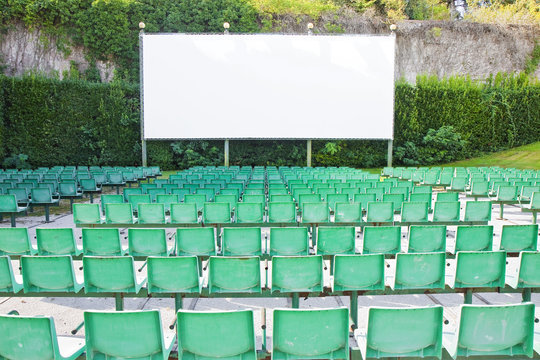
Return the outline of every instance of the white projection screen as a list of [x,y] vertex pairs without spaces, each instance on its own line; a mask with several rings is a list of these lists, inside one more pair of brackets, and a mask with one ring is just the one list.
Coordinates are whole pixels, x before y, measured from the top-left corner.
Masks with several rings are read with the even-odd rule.
[[394,75],[394,58],[395,36],[372,36],[350,35],[327,36],[277,35],[222,35],[157,34],[143,36],[143,122],[145,139],[393,139]]

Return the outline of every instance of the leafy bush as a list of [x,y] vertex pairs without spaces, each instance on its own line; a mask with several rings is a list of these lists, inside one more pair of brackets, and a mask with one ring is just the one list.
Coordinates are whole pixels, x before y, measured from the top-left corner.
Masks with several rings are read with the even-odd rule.
[[12,154],[12,155],[6,158],[3,162],[3,167],[11,169],[15,168],[16,169],[30,169],[31,167],[29,163],[27,162],[28,158],[28,155],[22,154]]

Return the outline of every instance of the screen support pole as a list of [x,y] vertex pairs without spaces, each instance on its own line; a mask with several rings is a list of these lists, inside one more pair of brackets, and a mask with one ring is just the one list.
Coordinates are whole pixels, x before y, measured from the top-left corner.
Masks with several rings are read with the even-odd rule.
[[389,140],[388,141],[387,159],[387,166],[390,167],[392,166],[392,156],[393,144],[393,140],[391,139]]
[[307,167],[311,167],[312,165],[312,140],[307,140]]
[[224,166],[229,167],[229,141],[227,138],[224,142]]
[[139,65],[140,69],[139,70],[140,78],[139,82],[140,102],[140,122],[141,142],[142,162],[142,166],[145,167],[147,166],[147,147],[146,141],[144,138],[144,111],[143,99],[144,101],[143,94],[143,39],[144,31],[142,28],[139,33]]

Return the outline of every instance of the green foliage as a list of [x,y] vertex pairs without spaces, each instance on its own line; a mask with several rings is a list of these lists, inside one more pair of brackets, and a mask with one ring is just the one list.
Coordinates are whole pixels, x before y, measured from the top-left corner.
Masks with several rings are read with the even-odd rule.
[[409,0],[405,8],[405,13],[410,19],[415,20],[445,20],[450,18],[450,13],[446,1],[434,0]]
[[12,155],[6,158],[3,162],[2,166],[6,168],[13,169],[13,168],[20,169],[30,169],[31,167],[29,163],[27,162],[28,158],[28,155],[22,154],[12,154]]
[[147,141],[147,150],[148,162],[155,166],[159,166],[163,170],[170,170],[178,168],[174,161],[172,148],[171,147],[171,143],[167,141]]
[[183,141],[181,142],[175,142],[171,144],[174,155],[175,153],[178,168],[182,169],[194,166],[218,166],[223,164],[223,158],[224,154],[223,147],[223,142],[213,141]]
[[525,66],[524,73],[528,75],[534,74],[540,64],[540,41],[537,39],[530,57],[528,59]]

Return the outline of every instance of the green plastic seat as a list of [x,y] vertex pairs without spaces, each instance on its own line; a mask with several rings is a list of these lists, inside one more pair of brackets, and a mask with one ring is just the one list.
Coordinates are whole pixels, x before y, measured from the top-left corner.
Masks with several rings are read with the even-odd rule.
[[210,293],[261,293],[262,289],[261,284],[260,261],[258,256],[246,257],[221,257],[211,256],[209,262],[208,288]]
[[354,197],[354,203],[360,203],[363,211],[367,211],[368,204],[371,202],[375,202],[376,200],[376,195],[374,194],[355,194]]
[[393,202],[369,202],[367,206],[367,222],[381,223],[388,222],[394,222],[394,213]]
[[409,228],[408,253],[445,252],[446,252],[446,225],[414,225]]
[[115,204],[122,203],[123,203],[123,196],[118,194],[104,194],[100,196],[101,209],[102,207],[102,212],[105,213],[105,210],[106,204],[117,203]]
[[279,255],[284,256],[290,256],[309,255],[309,236],[307,227],[284,227],[282,228],[270,228],[269,256]]
[[401,251],[401,227],[397,226],[382,226],[378,227],[364,227],[363,247],[362,254],[375,254],[379,253],[384,254],[395,254]]
[[132,204],[128,203],[110,203],[105,205],[105,222],[108,224],[132,224],[136,221],[133,216]]
[[253,194],[244,194],[242,198],[242,202],[249,203],[256,203],[265,204],[266,202],[266,197],[263,193],[262,195],[260,194],[257,195]]
[[15,294],[19,292],[22,288],[22,280],[21,276],[14,274],[10,258],[3,254],[0,258],[0,293],[6,293]]
[[59,203],[59,199],[57,198],[53,198],[51,191],[49,188],[32,188],[31,190],[32,204],[35,205],[55,205]]
[[532,225],[503,225],[501,238],[500,249],[509,252],[532,251],[537,251],[538,233],[538,227],[537,223]]
[[197,205],[194,203],[182,203],[178,204],[171,204],[170,211],[170,220],[171,224],[194,224],[198,223],[198,216]]
[[296,223],[297,215],[295,203],[291,201],[289,202],[274,202],[272,201],[268,203],[268,221],[271,223]]
[[516,269],[516,273],[507,274],[509,285],[514,288],[535,288],[540,287],[540,270],[540,254],[539,252],[523,251],[519,253],[519,265]]
[[128,196],[128,203],[132,205],[134,211],[138,210],[138,205],[141,204],[148,204],[152,203],[150,196],[151,195],[145,194],[134,194]]
[[278,291],[283,293],[300,292],[321,292],[323,288],[323,257],[319,255],[314,256],[287,256],[289,257],[275,256],[272,259],[272,283],[271,288],[272,292]]
[[396,255],[396,271],[394,281],[393,289],[444,289],[445,285],[445,252],[432,253],[400,253]]
[[502,251],[485,251],[481,252],[469,251],[459,251],[456,256],[456,268],[453,287],[451,283],[451,288],[474,288],[487,287],[489,288],[504,287],[505,283],[506,252]]
[[170,213],[171,204],[176,204],[180,203],[179,195],[175,194],[157,194],[156,197],[156,202],[164,205],[164,208],[166,213]]
[[347,308],[305,310],[293,309],[276,309],[273,313],[272,359],[349,359],[349,312]]
[[34,317],[7,315],[0,315],[0,353],[0,359],[32,359],[39,360],[58,359],[73,360],[78,358],[85,350],[85,341],[81,338],[57,336],[53,318],[38,316]]
[[215,196],[214,201],[217,203],[227,203],[231,206],[230,207],[231,210],[235,208],[237,203],[238,203],[238,195],[234,194],[219,194]]
[[128,202],[129,201],[129,197],[133,195],[139,195],[143,194],[143,189],[141,188],[124,188],[122,193],[124,200],[124,202]]
[[36,253],[37,249],[33,247],[30,241],[27,228],[0,228],[0,255],[32,255]]
[[82,192],[77,189],[77,185],[73,180],[72,182],[68,181],[68,182],[63,181],[59,183],[58,184],[58,189],[60,197],[61,198],[81,198],[83,194]]
[[244,195],[264,195],[265,193],[265,192],[264,188],[246,188],[244,191]]
[[410,194],[409,201],[412,202],[424,202],[428,204],[428,210],[431,211],[432,209],[432,195],[427,193],[416,193],[414,194]]
[[406,197],[402,194],[383,194],[382,201],[388,202],[392,202],[394,205],[394,211],[397,212],[401,212],[402,205],[405,200],[403,199]]
[[459,201],[459,192],[438,192],[436,196],[436,202],[440,201],[441,202],[454,202]]
[[491,251],[493,248],[493,225],[483,225],[479,226],[457,226],[456,239],[455,252],[460,251]]
[[199,266],[199,262],[196,256],[164,257],[156,257],[152,256],[147,258],[147,272],[148,282],[147,287],[149,293],[200,293],[202,288],[202,282],[199,276],[200,271]]
[[317,255],[355,254],[355,249],[356,231],[354,226],[341,227],[334,226],[330,227],[318,227]]
[[241,202],[237,204],[235,217],[237,223],[262,223],[264,219],[264,204],[258,203],[247,203]]
[[429,211],[427,202],[405,202],[402,204],[401,215],[401,223],[411,223],[428,222],[428,215]]
[[492,203],[489,201],[466,201],[464,221],[467,222],[477,222],[475,221],[483,222],[487,222],[491,221],[492,207]]
[[86,341],[86,358],[98,360],[103,359],[111,360],[132,359],[142,360],[146,359],[167,360],[175,342],[174,333],[164,334],[159,310],[143,310],[141,311],[124,311],[108,312],[84,311],[84,321]]
[[82,248],[77,246],[75,239],[74,233],[72,228],[38,228],[36,231],[36,237],[38,253],[40,255],[68,255],[77,256],[82,253]]
[[469,196],[478,197],[488,197],[489,193],[489,182],[485,181],[473,181],[471,186],[471,190],[468,194]]
[[349,203],[349,198],[348,194],[328,194],[326,198],[326,200],[330,209],[330,211],[335,212],[336,208],[336,203]]
[[176,234],[176,256],[190,256],[194,255],[201,256],[209,256],[216,255],[216,244],[214,230],[215,229],[206,227],[204,228],[178,228]]
[[334,276],[333,281],[333,291],[352,291],[375,290],[384,290],[385,286],[384,275],[385,262],[384,264],[384,254],[373,254],[371,255],[337,255],[334,257],[333,272]]
[[75,275],[72,259],[70,255],[60,255],[58,256],[21,256],[21,272],[23,280],[23,288],[25,293],[32,292],[66,292],[76,294],[82,289],[82,282],[78,282]]
[[459,222],[460,218],[460,201],[452,202],[443,202],[437,201],[435,203],[433,217],[433,222],[451,222],[449,223]]
[[122,248],[120,237],[119,230],[114,228],[82,228],[82,237],[83,253],[85,256],[89,255],[112,256],[121,256],[127,254],[127,249]]
[[231,223],[231,208],[229,202],[224,202],[208,203],[208,202],[204,204],[203,215],[203,222],[208,224],[213,223]]
[[366,194],[375,194],[377,202],[382,201],[383,196],[385,192],[385,189],[383,188],[367,188],[366,190]]
[[270,188],[269,193],[269,201],[272,202],[294,202],[293,196],[285,192],[286,193],[280,194],[275,194]]
[[186,360],[205,360],[228,359],[257,360],[253,314],[253,310],[248,310],[221,312],[204,312],[180,310],[177,315],[178,358]]
[[112,256],[108,257],[94,256],[83,256],[84,289],[85,293],[138,293],[143,285],[147,280],[137,281],[134,262],[133,256]]
[[306,202],[308,203],[303,203],[302,208],[302,223],[325,223],[329,221],[329,212],[328,203],[324,202]]
[[102,222],[100,213],[99,204],[73,204],[73,216],[75,224],[99,224]]
[[197,208],[198,213],[199,212],[203,211],[204,203],[207,202],[207,196],[204,194],[186,194],[184,197],[184,203],[188,203],[186,204],[192,203],[196,204]]
[[262,255],[261,240],[261,228],[251,227],[242,228],[238,227],[236,228],[224,228],[222,237],[223,241],[222,247],[222,254],[225,256],[241,256]]
[[442,358],[443,334],[443,309],[441,305],[431,307],[390,308],[370,307],[368,313],[367,331],[359,331],[355,332],[363,359],[376,358],[406,358],[410,357],[421,358]]
[[445,348],[453,359],[460,357],[473,358],[477,355],[495,359],[499,356],[520,358],[533,356],[534,336],[535,306],[531,303],[509,305],[461,305],[460,313],[456,331],[445,331],[443,340]]
[[150,195],[151,200],[152,202],[156,202],[160,203],[157,201],[157,197],[160,195],[167,195],[167,190],[163,188],[151,188],[147,189],[147,194]]
[[461,192],[465,191],[468,184],[468,180],[467,177],[454,177],[451,181],[450,187],[449,190]]
[[165,209],[164,204],[156,203],[138,203],[138,224],[165,224],[166,220],[165,215]]
[[497,201],[501,201],[512,202],[517,201],[518,194],[519,194],[517,186],[499,186],[497,193],[496,199]]
[[168,249],[165,229],[151,229],[129,228],[128,231],[128,243],[129,255],[136,257],[139,256],[169,256],[173,249]]
[[189,189],[183,188],[175,188],[171,189],[171,194],[175,195],[179,195],[178,196],[180,202],[184,202],[185,198],[185,195],[187,195],[191,193]]

